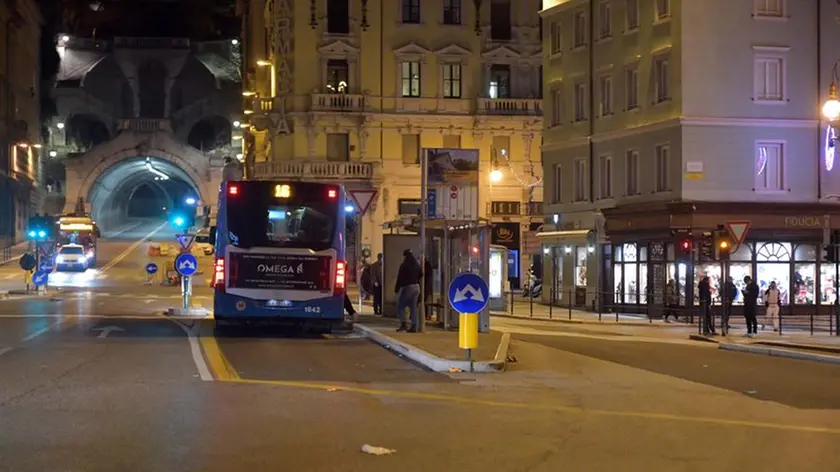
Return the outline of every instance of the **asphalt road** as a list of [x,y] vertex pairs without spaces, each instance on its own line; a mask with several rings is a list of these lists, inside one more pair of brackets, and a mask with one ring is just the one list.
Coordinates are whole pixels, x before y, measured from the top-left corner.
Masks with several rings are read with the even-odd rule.
[[[65,289],[49,297],[13,296],[0,302],[0,470],[29,471],[210,471],[263,470],[352,471],[452,471],[661,470],[700,471],[714,470],[819,471],[840,469],[834,450],[840,435],[840,404],[832,396],[840,386],[839,369],[805,362],[715,351],[712,347],[625,341],[590,333],[584,338],[516,334],[512,345],[517,361],[505,375],[433,374],[353,335],[303,337],[259,330],[216,338],[211,321],[171,320],[159,314],[177,290],[115,277],[135,273],[149,258],[130,238],[101,243],[102,277],[83,287]],[[379,457],[361,452],[364,444],[396,449],[392,455]]]

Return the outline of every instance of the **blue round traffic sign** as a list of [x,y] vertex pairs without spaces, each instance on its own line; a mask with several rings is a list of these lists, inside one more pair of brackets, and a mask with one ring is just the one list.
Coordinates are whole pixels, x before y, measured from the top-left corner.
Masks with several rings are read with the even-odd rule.
[[155,274],[158,270],[158,266],[154,263],[148,263],[145,267],[145,271],[149,274]]
[[469,272],[460,274],[453,279],[449,286],[449,298],[450,304],[455,311],[462,313],[478,313],[484,309],[489,300],[489,288],[487,284],[480,276]]
[[45,270],[39,270],[34,273],[32,277],[32,282],[34,286],[38,287],[46,284],[49,276],[49,272]]
[[183,276],[191,276],[197,272],[198,264],[197,258],[193,255],[189,253],[184,253],[176,257],[175,263],[175,268],[177,272]]

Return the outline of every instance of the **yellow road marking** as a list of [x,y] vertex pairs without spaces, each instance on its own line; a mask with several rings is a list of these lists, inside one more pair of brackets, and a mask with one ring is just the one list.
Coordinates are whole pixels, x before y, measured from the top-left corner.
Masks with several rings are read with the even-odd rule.
[[573,414],[653,420],[761,429],[796,432],[840,435],[840,429],[774,423],[746,420],[688,416],[664,413],[589,409],[559,405],[533,404],[477,399],[453,395],[393,390],[370,389],[358,387],[334,385],[311,382],[295,381],[242,379],[238,377],[220,380],[235,383],[289,387],[303,389],[328,391],[332,392],[339,391],[375,396],[384,396],[409,399],[433,401],[466,405]]
[[224,355],[212,331],[212,324],[202,324],[199,334],[199,341],[204,355],[212,374],[216,380],[223,381],[241,381],[240,376]]

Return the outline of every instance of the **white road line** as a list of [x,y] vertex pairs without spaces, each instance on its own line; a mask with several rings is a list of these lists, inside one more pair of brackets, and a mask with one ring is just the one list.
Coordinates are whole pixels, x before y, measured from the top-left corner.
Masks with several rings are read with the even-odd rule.
[[48,326],[41,329],[21,339],[21,343],[26,343],[42,335],[61,323],[62,322],[58,321],[53,323]]
[[6,347],[4,348],[0,348],[0,356],[1,356],[13,350],[15,348],[11,347]]
[[135,242],[124,251],[111,260],[111,261],[100,269],[96,275],[96,279],[118,263],[124,259],[148,239],[152,238],[155,234],[170,223],[165,222],[143,237]]
[[5,280],[11,280],[16,278],[20,278],[22,274],[9,274],[4,277]]
[[173,320],[187,335],[191,353],[192,356],[200,377],[202,381],[212,382],[214,380],[202,353],[199,340],[196,334],[200,327],[198,323],[195,324],[193,330],[181,323]]

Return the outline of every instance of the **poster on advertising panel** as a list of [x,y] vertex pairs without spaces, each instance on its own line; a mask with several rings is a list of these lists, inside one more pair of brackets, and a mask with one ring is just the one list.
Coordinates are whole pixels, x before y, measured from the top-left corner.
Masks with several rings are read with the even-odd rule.
[[428,202],[435,202],[428,209],[430,218],[443,218],[453,220],[474,220],[478,218],[479,203],[478,199],[479,173],[479,151],[474,149],[428,148],[424,149],[427,180],[427,186],[429,197]]
[[229,288],[258,289],[291,290],[324,291],[330,289],[331,256],[238,252],[230,252],[230,276]]

